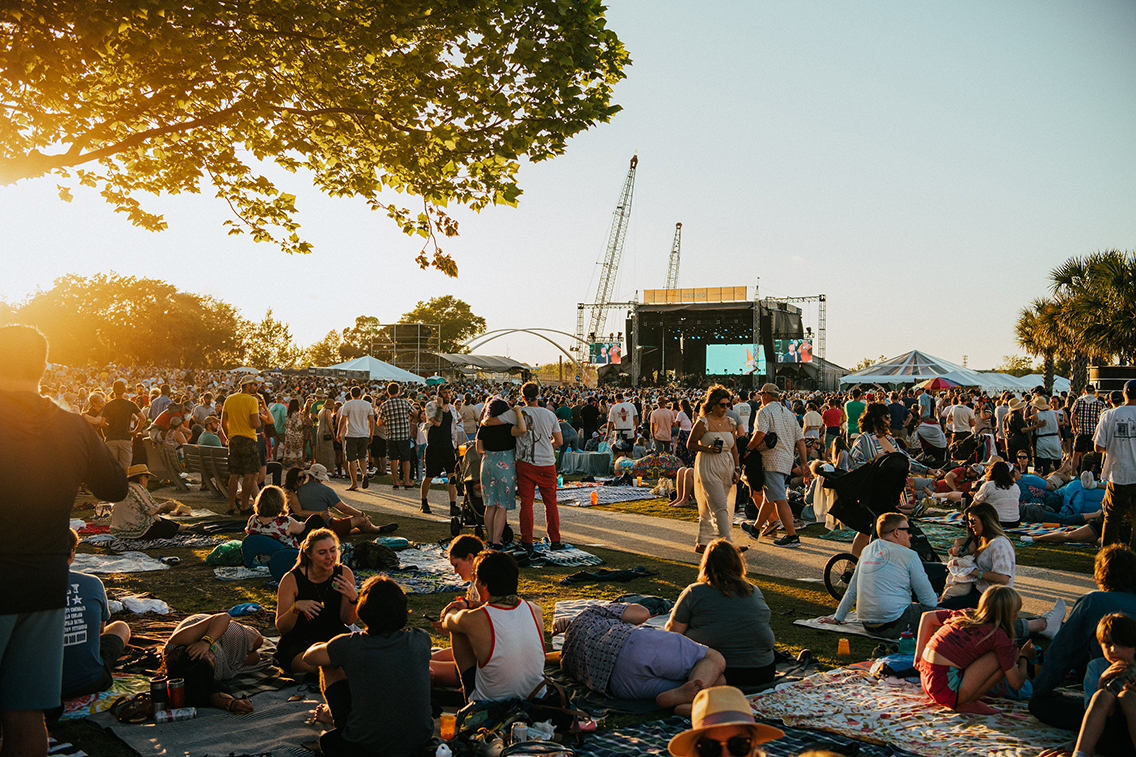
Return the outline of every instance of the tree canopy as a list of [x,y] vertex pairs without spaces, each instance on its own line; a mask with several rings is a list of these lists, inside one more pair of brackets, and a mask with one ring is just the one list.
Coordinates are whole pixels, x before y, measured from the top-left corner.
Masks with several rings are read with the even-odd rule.
[[403,315],[399,322],[408,323],[440,324],[440,333],[441,351],[447,353],[463,353],[469,351],[462,343],[486,330],[488,324],[484,318],[473,314],[469,304],[450,295],[431,298],[427,302],[420,301],[413,310]]
[[[611,91],[630,61],[617,35],[605,27],[604,6],[597,0],[350,0],[328,3],[311,0],[102,0],[92,3],[14,0],[0,5],[0,185],[51,174],[58,178],[61,199],[69,200],[75,184],[94,187],[134,224],[154,231],[166,228],[162,217],[143,210],[138,194],[199,192],[206,183],[232,208],[229,234],[247,233],[291,252],[309,252],[312,246],[300,237],[295,198],[258,173],[255,161],[271,161],[289,171],[307,170],[318,188],[331,196],[358,196],[425,241],[416,262],[456,276],[457,265],[438,245],[438,235],[456,235],[457,223],[443,211],[451,201],[478,210],[492,204],[515,204],[521,192],[515,180],[522,157],[536,162],[563,153],[568,138],[616,114]],[[414,196],[415,209],[388,200],[389,190]]]

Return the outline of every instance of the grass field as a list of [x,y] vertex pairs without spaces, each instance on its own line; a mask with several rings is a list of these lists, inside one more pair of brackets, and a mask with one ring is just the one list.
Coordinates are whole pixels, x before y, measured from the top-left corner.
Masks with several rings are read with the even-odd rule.
[[[181,557],[181,563],[169,570],[101,576],[112,597],[123,592],[149,595],[167,602],[174,612],[157,622],[150,615],[142,627],[166,627],[184,616],[199,612],[221,612],[241,602],[256,602],[267,612],[241,621],[274,636],[275,591],[260,579],[238,582],[218,581],[205,561],[208,549],[161,549],[160,555]],[[623,594],[634,593],[676,599],[683,588],[695,580],[697,566],[596,547],[588,549],[606,561],[603,567],[615,569],[643,566],[658,575],[620,583],[561,585],[560,580],[578,569],[549,567],[522,569],[520,595],[543,606],[547,629],[551,627],[553,610],[556,600],[590,598],[613,600]],[[793,620],[831,613],[837,604],[819,583],[751,576],[772,611],[771,623],[779,649],[793,656],[808,648],[825,668],[869,658],[877,642],[856,636],[849,637],[851,656],[837,656],[838,634],[792,626]],[[63,721],[50,728],[57,739],[75,744],[94,757],[121,757],[132,753],[121,741],[88,721]],[[1019,563],[1091,574],[1093,550],[1037,545],[1018,550]],[[430,623],[456,594],[409,595],[411,624],[430,632],[436,645],[447,646],[450,640],[434,630]],[[449,539],[448,524],[411,517],[393,516],[381,522],[398,522],[398,534],[414,542],[431,543]],[[696,508],[673,508],[663,499],[604,506],[600,509],[696,521]],[[91,517],[93,513],[89,504],[76,510],[75,518]],[[213,501],[213,509],[223,510],[224,506]],[[79,551],[97,551],[84,544]],[[171,489],[158,494],[170,496]],[[203,503],[194,498],[195,508]]]

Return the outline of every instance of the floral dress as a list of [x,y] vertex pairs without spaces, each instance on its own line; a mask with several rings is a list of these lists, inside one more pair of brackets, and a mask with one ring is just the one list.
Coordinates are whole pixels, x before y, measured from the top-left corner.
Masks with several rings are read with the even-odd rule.
[[305,428],[307,424],[305,416],[302,412],[294,412],[286,418],[282,463],[285,470],[295,466],[302,466],[305,458],[304,454]]

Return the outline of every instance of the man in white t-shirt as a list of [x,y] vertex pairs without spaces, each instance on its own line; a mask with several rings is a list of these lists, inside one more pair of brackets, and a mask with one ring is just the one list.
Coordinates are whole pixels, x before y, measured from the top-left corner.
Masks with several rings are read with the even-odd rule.
[[[742,529],[755,538],[765,522],[771,515],[774,508],[787,535],[773,543],[777,546],[794,548],[801,545],[795,530],[792,512],[787,499],[787,484],[793,468],[795,451],[802,463],[802,485],[807,485],[811,474],[806,464],[808,459],[802,431],[793,413],[785,408],[779,400],[781,389],[772,383],[767,383],[761,389],[762,406],[757,416],[754,432],[749,439],[748,450],[760,449],[765,475],[763,490],[764,498],[754,524],[745,524]],[[777,440],[772,450],[765,447],[765,437],[771,432],[776,432]]]
[[973,410],[959,398],[959,402],[948,409],[944,416],[947,420],[948,428],[952,434],[952,442],[956,442],[970,434],[975,424],[975,415]]
[[360,387],[356,386],[350,389],[350,399],[339,409],[338,436],[343,446],[351,484],[348,491],[354,491],[359,488],[356,475],[356,466],[364,489],[368,488],[369,482],[365,466],[371,439],[375,429],[375,412],[371,403],[361,399],[362,391]]
[[616,393],[615,398],[615,403],[609,412],[608,421],[608,430],[613,439],[618,438],[628,439],[633,441],[636,435],[635,430],[638,425],[638,414],[633,403],[624,401],[623,393]]
[[672,427],[676,421],[676,414],[667,407],[666,397],[660,396],[655,410],[652,411],[649,417],[650,428],[655,450],[659,452],[669,452],[671,443]]
[[744,435],[750,433],[753,429],[753,423],[754,419],[752,406],[748,402],[748,390],[741,390],[737,396],[738,400],[732,409],[737,413],[741,420],[739,427],[739,435]]
[[539,386],[534,382],[526,382],[521,389],[525,405],[521,410],[528,430],[516,440],[515,458],[516,462],[517,492],[520,499],[520,520],[521,541],[526,550],[532,550],[534,523],[533,508],[536,488],[540,489],[545,510],[546,529],[552,549],[563,549],[560,535],[557,499],[557,480],[555,450],[560,448],[563,442],[559,421],[553,412],[538,405]]
[[1136,378],[1126,383],[1124,389],[1125,404],[1105,412],[1099,418],[1093,438],[1095,451],[1106,453],[1102,476],[1108,482],[1103,506],[1104,516],[1101,540],[1102,548],[1113,543],[1121,542],[1124,529],[1128,529],[1130,546],[1136,547],[1136,530],[1131,522],[1136,515]]

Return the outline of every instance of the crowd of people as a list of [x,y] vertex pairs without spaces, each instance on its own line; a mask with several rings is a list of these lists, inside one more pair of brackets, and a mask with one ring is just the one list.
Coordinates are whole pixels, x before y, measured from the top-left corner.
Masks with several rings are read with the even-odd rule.
[[[732,687],[761,685],[774,677],[771,608],[746,576],[745,549],[731,543],[732,514],[742,498],[751,501],[757,517],[743,529],[754,539],[783,528],[777,547],[797,546],[796,520],[820,488],[899,470],[900,483],[878,517],[855,523],[859,563],[832,623],[844,623],[853,608],[868,629],[892,638],[909,629],[917,635],[916,664],[927,696],[959,711],[984,711],[980,698],[999,686],[1021,694],[1034,653],[1031,634],[1053,639],[1029,701],[1038,718],[1079,732],[1078,755],[1131,746],[1133,615],[1136,610],[1136,556],[1129,548],[1136,463],[1136,380],[1119,398],[1045,396],[1040,387],[1027,397],[920,391],[787,392],[769,383],[753,394],[716,384],[703,391],[676,388],[636,392],[480,384],[461,391],[316,378],[109,367],[101,370],[45,369],[47,345],[35,329],[8,325],[0,333],[0,444],[9,480],[0,511],[0,560],[12,585],[0,603],[0,719],[6,752],[43,754],[43,710],[58,706],[60,694],[99,690],[131,631],[110,619],[100,582],[68,571],[78,539],[65,525],[79,485],[114,505],[111,530],[124,539],[170,538],[178,529],[149,494],[145,444],[227,446],[230,510],[248,518],[246,540],[270,554],[278,578],[276,664],[294,676],[319,672],[326,705],[320,716],[335,726],[320,741],[326,754],[350,754],[392,744],[411,755],[431,738],[430,687],[455,684],[472,701],[532,695],[544,685],[545,637],[542,607],[519,596],[519,562],[501,546],[508,513],[520,506],[521,545],[533,548],[533,493],[542,491],[550,547],[561,546],[555,496],[558,450],[608,444],[618,455],[650,450],[680,458],[675,505],[697,502],[699,574],[674,605],[664,631],[644,624],[652,612],[640,604],[606,604],[557,621],[551,631],[565,634],[561,668],[605,696],[646,700],[693,717],[695,727],[672,742],[672,754],[708,757],[712,743],[742,757],[772,734],[749,720],[705,722],[734,696]],[[449,545],[450,562],[471,589],[443,610],[435,626],[451,638],[450,650],[431,655],[429,635],[407,626],[407,599],[397,584],[378,576],[358,587],[339,545],[348,534],[384,532],[325,485],[335,475],[362,489],[389,472],[392,488],[418,489],[424,514],[431,480],[444,475],[452,514],[458,514],[459,462],[473,451],[483,503],[486,540],[463,534]],[[1013,591],[1016,557],[1003,529],[1052,512],[1103,542],[1096,563],[1097,591],[1079,599],[1065,624],[1062,602],[1040,618],[1020,618],[1021,598]],[[172,633],[163,650],[164,672],[185,679],[189,703],[248,713],[253,703],[231,696],[223,683],[259,657],[261,635],[222,614],[189,617]],[[948,576],[931,574],[910,546],[911,521],[924,498],[962,502],[968,531],[951,550]],[[1067,673],[1088,668],[1079,719],[1056,689]],[[84,612],[84,634],[71,633]]]

